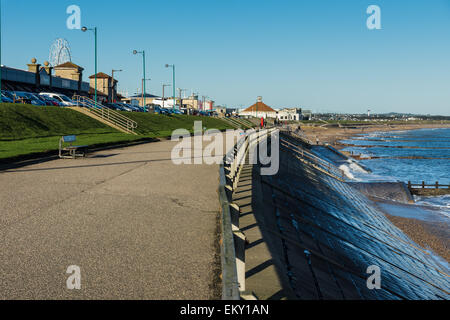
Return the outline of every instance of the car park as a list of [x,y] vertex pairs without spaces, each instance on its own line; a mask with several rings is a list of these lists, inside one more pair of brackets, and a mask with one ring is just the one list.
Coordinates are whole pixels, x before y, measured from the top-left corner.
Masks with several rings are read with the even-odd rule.
[[46,103],[41,100],[34,95],[30,93],[21,91],[15,91],[14,94],[17,98],[19,100],[23,103],[30,104],[38,106],[46,106]]
[[64,106],[75,106],[76,104],[73,100],[66,96],[62,94],[52,93],[41,93],[38,95],[43,96],[48,96],[55,99],[59,102]]
[[55,99],[48,96],[43,95],[39,95],[39,98],[43,101],[49,106],[62,106],[62,104],[58,101]]
[[126,104],[126,105],[130,107],[136,112],[145,112],[144,108],[136,105]]
[[114,103],[114,105],[115,105],[122,111],[132,112],[133,110],[133,109],[124,104],[118,103]]
[[164,111],[163,110],[160,106],[156,105],[154,107],[154,112],[158,114],[166,114],[162,112]]
[[2,92],[1,95],[1,102],[6,103],[12,103],[14,102],[13,99],[12,99],[7,96]]
[[106,108],[117,111],[131,111],[131,109],[121,105],[117,103],[108,103],[104,105]]
[[123,103],[116,103],[114,104],[119,106],[124,110],[122,111],[134,112],[132,111],[138,112],[138,109],[137,109],[133,106]]
[[9,91],[3,90],[2,92],[2,96],[3,96],[9,99],[14,103],[18,103],[19,102],[15,101],[16,97],[15,98],[14,94]]
[[105,107],[112,110],[119,111],[123,111],[122,108],[112,103],[107,103],[103,105]]

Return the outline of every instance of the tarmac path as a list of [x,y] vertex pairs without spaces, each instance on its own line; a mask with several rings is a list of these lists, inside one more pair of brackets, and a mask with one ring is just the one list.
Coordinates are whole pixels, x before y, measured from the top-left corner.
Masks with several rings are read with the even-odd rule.
[[[174,165],[171,160],[171,151],[177,142],[164,141],[119,149],[97,152],[84,159],[51,161],[0,172],[0,299],[205,299],[218,298],[217,278],[220,266],[218,247],[217,222],[220,207],[217,193],[219,174],[218,165]],[[81,290],[67,290],[66,282],[70,274],[65,273],[71,264],[81,268]]]

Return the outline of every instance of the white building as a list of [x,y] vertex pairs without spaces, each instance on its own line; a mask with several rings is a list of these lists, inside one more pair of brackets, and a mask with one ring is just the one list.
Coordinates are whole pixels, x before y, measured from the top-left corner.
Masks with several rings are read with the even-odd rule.
[[267,118],[276,118],[277,116],[277,111],[276,111],[262,102],[262,97],[258,97],[256,103],[238,114],[241,116],[246,116],[266,119]]
[[271,118],[276,119],[280,121],[298,121],[302,120],[302,110],[299,108],[294,108],[278,110],[273,109],[262,102],[262,97],[258,97],[257,102],[250,107],[239,113],[240,116],[246,116],[260,118],[265,118],[263,119]]
[[158,105],[161,107],[168,108],[172,109],[174,106],[174,101],[171,97],[171,99],[154,99],[151,104]]
[[288,108],[284,109],[277,111],[277,119],[281,121],[299,121],[303,119],[302,114],[302,110],[299,108]]

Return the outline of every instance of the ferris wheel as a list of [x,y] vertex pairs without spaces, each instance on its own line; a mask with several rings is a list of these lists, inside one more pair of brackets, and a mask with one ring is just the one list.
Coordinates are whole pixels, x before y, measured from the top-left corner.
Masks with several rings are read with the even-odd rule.
[[71,51],[70,46],[67,40],[66,39],[58,38],[53,43],[50,48],[49,60],[50,64],[54,67],[64,63],[67,62],[71,62]]

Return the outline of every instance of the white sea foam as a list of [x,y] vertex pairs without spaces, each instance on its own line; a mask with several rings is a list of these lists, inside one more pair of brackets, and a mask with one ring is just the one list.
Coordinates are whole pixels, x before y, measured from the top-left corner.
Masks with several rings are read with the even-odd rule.
[[430,206],[437,208],[438,208],[440,213],[450,218],[450,195],[443,195],[445,196],[429,197],[422,197],[416,196],[415,199],[416,203],[418,204]]
[[363,173],[368,173],[368,171],[364,170],[358,163],[353,160],[350,159],[346,161],[349,163],[349,168],[352,172]]
[[342,165],[338,168],[341,170],[342,170],[347,177],[352,180],[356,180],[349,167],[350,166],[344,165]]
[[[438,180],[441,184],[448,184],[448,163],[431,160],[427,161],[423,160],[405,159],[395,159],[396,156],[407,155],[411,155],[409,149],[402,150],[396,149],[391,149],[375,148],[368,150],[362,146],[356,148],[360,153],[364,153],[363,159],[366,153],[380,156],[388,156],[391,154],[394,158],[385,161],[381,159],[364,161],[364,165],[368,166],[374,173],[364,174],[354,167],[349,166],[350,173],[355,179],[369,182],[374,181],[399,181],[406,182],[410,180],[416,183],[420,183],[422,181],[433,182]],[[405,143],[420,146],[428,141],[439,144],[443,149],[448,148],[450,140],[450,130],[447,128],[434,128],[432,129],[408,130],[385,132],[375,132],[366,134],[365,138],[374,138],[385,139],[390,144],[400,142],[400,146]],[[416,197],[416,203],[420,205],[424,205],[433,207],[444,216],[450,217],[450,195],[437,197]],[[418,153],[419,156],[426,156],[428,152],[424,153],[423,151],[415,150],[414,154]],[[360,141],[359,137],[347,139],[350,144],[352,140]],[[442,151],[441,157],[448,157],[447,151]],[[408,141],[402,141],[408,136]]]

